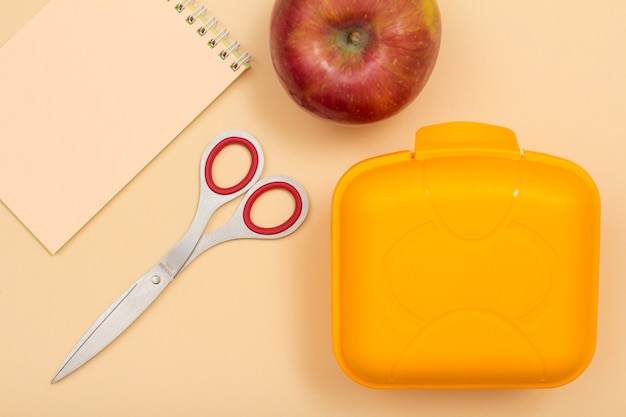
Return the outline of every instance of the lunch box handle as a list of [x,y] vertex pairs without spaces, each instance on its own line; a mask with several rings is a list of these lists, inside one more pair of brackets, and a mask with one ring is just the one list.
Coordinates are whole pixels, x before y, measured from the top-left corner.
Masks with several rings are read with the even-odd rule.
[[514,132],[508,128],[477,122],[449,122],[420,128],[416,133],[415,140],[415,152],[414,157],[421,159],[420,157],[431,157],[437,154],[444,154],[448,156],[452,154],[502,154],[517,158],[522,154]]

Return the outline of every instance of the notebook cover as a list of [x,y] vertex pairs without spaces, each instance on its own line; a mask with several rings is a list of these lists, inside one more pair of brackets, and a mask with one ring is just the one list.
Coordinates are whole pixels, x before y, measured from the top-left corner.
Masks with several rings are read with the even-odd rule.
[[[174,2],[141,0],[129,2],[118,0],[79,2],[64,0],[52,0],[0,49],[0,199],[10,209],[50,252],[55,253],[230,84],[245,70],[232,71],[230,64],[237,58],[233,55],[223,60],[217,55],[228,44],[224,43],[213,49],[206,45],[212,34],[202,37],[195,32],[202,22],[189,25],[185,20],[191,9],[176,13]],[[202,68],[207,77],[195,83],[192,89],[182,81],[189,67]]]

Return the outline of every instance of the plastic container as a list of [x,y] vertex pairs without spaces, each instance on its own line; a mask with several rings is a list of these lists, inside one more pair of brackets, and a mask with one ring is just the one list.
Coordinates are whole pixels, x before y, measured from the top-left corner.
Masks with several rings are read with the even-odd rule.
[[334,353],[342,369],[355,381],[374,388],[522,388],[559,386],[575,379],[589,365],[595,350],[599,259],[600,201],[595,183],[582,168],[566,160],[530,151],[521,152],[514,134],[510,129],[478,123],[454,122],[421,128],[416,135],[415,152],[399,152],[363,161],[347,171],[336,186],[332,209],[332,316]]

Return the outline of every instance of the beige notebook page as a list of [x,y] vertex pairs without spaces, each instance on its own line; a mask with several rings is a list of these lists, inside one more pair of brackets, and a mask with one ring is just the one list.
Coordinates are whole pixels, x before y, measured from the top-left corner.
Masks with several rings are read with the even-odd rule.
[[[174,8],[176,2],[161,0],[109,0],[82,2],[63,0],[52,0],[0,49],[0,199],[50,252],[55,253],[230,84],[245,68],[233,72],[229,65],[237,59],[233,54],[224,60],[218,56],[225,43],[213,49],[206,44],[213,37],[210,32],[202,38],[196,31],[203,22],[190,25],[184,20],[190,13],[189,7],[180,14]],[[189,67],[206,75],[191,88],[182,81]]]

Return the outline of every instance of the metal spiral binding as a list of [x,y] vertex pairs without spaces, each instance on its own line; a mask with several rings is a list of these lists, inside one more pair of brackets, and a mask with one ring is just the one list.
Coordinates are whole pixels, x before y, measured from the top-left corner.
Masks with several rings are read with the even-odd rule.
[[213,28],[217,25],[218,21],[215,17],[212,17],[204,23],[197,31],[197,32],[200,36],[204,36],[209,30],[209,29]]
[[186,20],[190,25],[194,23],[199,17],[204,17],[204,16],[206,12],[206,7],[203,5],[197,9],[190,15],[188,16]]
[[208,42],[208,45],[212,48],[214,48],[220,41],[224,40],[228,37],[229,33],[227,29],[223,29],[219,32],[218,32],[216,36]]
[[249,62],[249,61],[251,57],[249,53],[247,52],[246,52],[238,58],[232,65],[231,63],[231,70],[236,71],[242,66],[240,65],[244,65]]
[[188,7],[192,12],[185,20],[189,25],[193,25],[198,19],[203,22],[196,32],[201,36],[204,36],[211,31],[215,36],[207,42],[212,49],[222,42],[227,46],[218,55],[224,60],[234,53],[237,58],[229,67],[234,71],[239,70],[242,65],[247,65],[251,57],[248,52],[241,54],[238,51],[240,45],[238,41],[233,41],[227,44],[226,40],[229,35],[229,30],[223,29],[218,32],[216,28],[218,21],[215,16],[207,19],[205,17],[207,9],[203,4],[198,7],[193,7],[194,0],[180,0],[174,8],[179,14]]
[[186,0],[179,2],[175,7],[175,8],[180,14],[186,7],[187,6],[192,6],[194,2],[194,0]]
[[237,41],[233,41],[227,48],[222,51],[219,55],[222,59],[226,59],[232,52],[237,50],[239,46],[239,42]]

